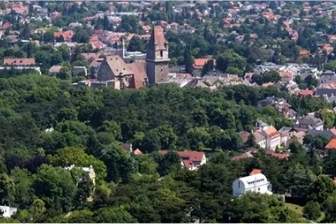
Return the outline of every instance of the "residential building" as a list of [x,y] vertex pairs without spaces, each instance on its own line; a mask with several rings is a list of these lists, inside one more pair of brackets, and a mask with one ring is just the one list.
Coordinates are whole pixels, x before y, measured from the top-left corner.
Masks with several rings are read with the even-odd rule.
[[[177,156],[180,158],[181,162],[181,167],[182,167],[191,171],[193,171],[198,170],[201,166],[206,164],[206,158],[205,153],[200,151],[185,150],[183,151],[176,151]],[[160,154],[163,156],[167,154],[170,151],[166,150],[160,150]]]
[[294,126],[295,129],[299,131],[302,130],[302,131],[315,130],[321,131],[324,129],[324,125],[322,120],[320,118],[316,118],[314,115],[311,114],[298,118]]
[[323,72],[320,77],[320,83],[336,82],[334,81],[336,81],[336,73],[332,71],[328,71],[330,70]]
[[169,71],[169,61],[170,61],[168,53],[168,42],[165,38],[162,26],[154,26],[148,46],[146,58],[146,70],[148,78],[149,84],[153,85],[167,79]]
[[327,150],[333,151],[336,150],[336,137],[335,137],[331,139],[325,147],[326,151]]
[[71,30],[67,30],[69,31],[59,31],[54,33],[54,37],[57,41],[62,42],[71,42],[73,37],[75,33]]
[[240,196],[245,194],[249,192],[254,192],[262,194],[272,194],[271,188],[271,184],[267,179],[265,175],[260,172],[251,172],[251,174],[250,175],[245,177],[241,177],[237,179],[233,182],[232,187],[233,196],[239,197]]
[[36,64],[35,59],[33,58],[4,58],[4,60],[3,65],[8,66],[35,66]]
[[288,138],[285,134],[283,139],[282,140],[280,132],[276,130],[277,129],[272,126],[268,125],[264,123],[261,123],[259,127],[253,132],[254,139],[256,144],[260,147],[265,149],[274,151],[276,149],[282,145],[286,145],[288,140]]
[[196,151],[187,150],[183,151],[177,151],[177,154],[181,160],[181,166],[191,171],[199,169],[202,165],[206,164],[206,157],[204,152]]
[[14,207],[4,206],[0,206],[1,216],[5,218],[9,218],[16,214],[17,210],[18,209]]
[[335,102],[336,90],[336,81],[328,81],[330,82],[321,83],[316,89],[316,94],[317,96],[321,96],[323,97],[330,102]]
[[39,66],[36,66],[36,63],[34,58],[4,58],[3,65],[4,66],[0,66],[0,73],[6,72],[9,70],[13,70],[21,72],[22,71],[35,71],[39,74],[41,74],[41,71]]

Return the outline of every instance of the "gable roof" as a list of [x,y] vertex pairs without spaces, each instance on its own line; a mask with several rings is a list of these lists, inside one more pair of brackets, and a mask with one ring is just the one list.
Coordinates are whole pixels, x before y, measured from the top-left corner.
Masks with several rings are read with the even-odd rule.
[[263,172],[261,171],[263,170],[259,169],[254,168],[249,174],[250,175],[255,175],[260,174]]
[[279,133],[273,126],[272,126],[270,126],[263,129],[263,130],[268,137],[273,137],[280,134]]
[[210,59],[206,58],[196,58],[195,60],[194,58],[193,68],[198,69],[202,69],[203,67]]
[[130,71],[129,67],[123,59],[118,55],[113,55],[111,56],[106,56],[106,57],[105,61],[115,76],[119,76],[130,75],[132,74],[132,71]]
[[128,64],[129,68],[133,73],[133,86],[131,87],[138,89],[144,87],[145,83],[146,73],[146,65],[144,61],[138,61]]
[[199,166],[202,160],[205,155],[204,152],[195,151],[187,150],[185,151],[181,151],[177,152],[177,154],[180,158],[181,159],[184,166],[185,167],[188,169],[190,169],[196,166]]
[[325,149],[332,150],[336,150],[336,138],[332,138],[325,147]]
[[35,59],[33,58],[4,58],[4,65],[15,66],[32,66],[36,64]]

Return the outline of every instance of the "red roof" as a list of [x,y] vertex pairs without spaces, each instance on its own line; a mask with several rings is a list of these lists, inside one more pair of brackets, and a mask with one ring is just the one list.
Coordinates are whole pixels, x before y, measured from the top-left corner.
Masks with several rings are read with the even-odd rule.
[[325,149],[332,150],[336,150],[336,138],[332,138],[325,147]]
[[314,95],[314,91],[313,90],[305,89],[304,90],[300,90],[297,94],[299,96],[305,97],[308,96],[313,96]]
[[145,81],[146,75],[145,62],[139,61],[138,62],[134,62],[129,64],[129,67],[130,69],[133,73],[133,80],[132,87],[137,89],[141,88],[145,86]]
[[253,169],[250,173],[249,175],[251,176],[252,175],[261,174],[262,172],[262,170],[260,169]]
[[194,58],[193,68],[196,69],[202,69],[203,67],[209,60],[208,58],[196,58],[195,60]]
[[32,66],[36,64],[35,59],[33,58],[4,58],[4,65],[15,66]]
[[[205,154],[204,152],[188,150],[184,150],[186,151],[177,151],[176,153],[181,160],[185,168],[189,169],[199,166],[203,158],[204,156],[205,158]],[[168,153],[168,150],[161,150],[159,151],[160,155],[164,155]]]
[[141,150],[137,148],[137,149],[134,150],[133,153],[135,156],[143,155],[143,154]]
[[69,31],[63,31],[55,32],[54,35],[55,38],[60,38],[62,37],[64,41],[69,42],[73,41],[72,40],[73,35],[74,37],[74,32],[71,30],[67,30]]
[[185,168],[189,169],[196,166],[199,166],[202,160],[205,155],[204,152],[194,151],[186,150],[188,151],[183,151],[177,152],[178,157],[179,156],[183,163]]

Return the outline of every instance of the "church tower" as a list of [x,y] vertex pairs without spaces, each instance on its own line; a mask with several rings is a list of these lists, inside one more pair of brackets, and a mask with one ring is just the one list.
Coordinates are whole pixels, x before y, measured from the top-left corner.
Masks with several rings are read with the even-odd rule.
[[147,50],[146,61],[146,70],[148,78],[149,84],[153,85],[159,82],[167,79],[169,71],[169,62],[170,60],[168,54],[168,43],[164,36],[163,30],[161,26],[154,26],[148,46]]

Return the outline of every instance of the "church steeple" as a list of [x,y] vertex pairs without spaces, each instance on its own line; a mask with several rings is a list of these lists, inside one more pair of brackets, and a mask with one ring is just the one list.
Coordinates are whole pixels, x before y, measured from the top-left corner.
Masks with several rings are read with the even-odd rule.
[[169,72],[169,63],[170,59],[169,58],[168,43],[165,38],[163,30],[161,26],[154,26],[152,32],[150,40],[147,51],[146,60],[146,65],[147,75],[149,80],[149,84],[152,85],[164,80],[168,78],[167,77]]

